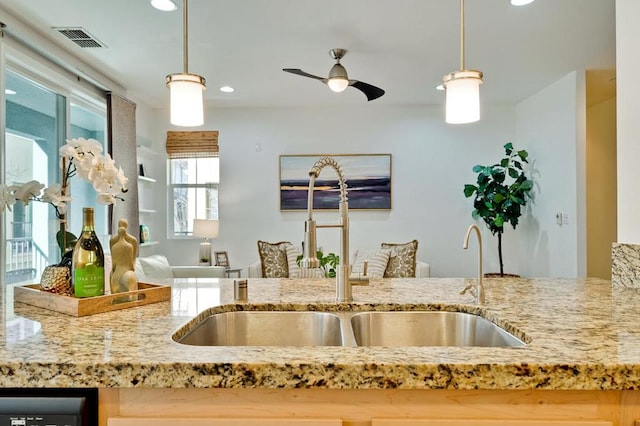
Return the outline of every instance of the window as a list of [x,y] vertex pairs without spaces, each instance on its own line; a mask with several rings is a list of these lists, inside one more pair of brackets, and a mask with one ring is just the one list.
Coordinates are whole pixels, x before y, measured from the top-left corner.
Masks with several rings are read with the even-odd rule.
[[202,158],[169,159],[170,175],[170,189],[169,200],[173,200],[172,205],[173,217],[171,234],[175,237],[189,236],[192,232],[193,219],[218,219],[219,158],[215,157]]
[[212,219],[217,220],[219,216],[218,205],[218,193],[220,180],[217,138],[218,132],[214,131],[180,132],[168,131],[167,136],[167,148],[169,171],[169,238],[186,237],[192,235],[194,219]]

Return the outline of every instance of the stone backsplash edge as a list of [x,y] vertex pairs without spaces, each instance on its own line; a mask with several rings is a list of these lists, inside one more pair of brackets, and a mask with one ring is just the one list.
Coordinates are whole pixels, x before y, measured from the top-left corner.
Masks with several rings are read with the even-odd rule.
[[611,281],[613,286],[618,286],[627,288],[640,289],[640,244],[616,243],[612,243],[612,274]]

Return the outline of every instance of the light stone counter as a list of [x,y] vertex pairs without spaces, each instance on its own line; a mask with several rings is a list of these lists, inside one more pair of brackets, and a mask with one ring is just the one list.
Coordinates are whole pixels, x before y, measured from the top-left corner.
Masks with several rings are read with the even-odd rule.
[[[174,280],[171,301],[79,318],[71,317],[13,301],[11,287],[7,286],[2,297],[2,326],[0,330],[0,387],[142,387],[305,388],[364,389],[377,388],[430,389],[538,389],[617,390],[640,389],[640,290],[611,287],[610,281],[558,279],[486,280],[487,300],[483,307],[474,306],[469,295],[459,295],[466,279],[381,279],[353,289],[354,303],[334,304],[334,280],[249,280],[249,303],[233,304],[233,279]],[[177,344],[170,338],[173,333],[201,312],[264,308],[272,309],[323,310],[447,309],[478,313],[506,328],[529,343],[521,348],[408,347],[404,348],[347,347],[196,347]]]

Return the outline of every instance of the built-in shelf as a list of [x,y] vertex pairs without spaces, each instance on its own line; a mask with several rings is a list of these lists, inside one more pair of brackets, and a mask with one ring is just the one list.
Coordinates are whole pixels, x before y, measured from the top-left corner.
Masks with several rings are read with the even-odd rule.
[[140,208],[139,211],[139,213],[143,213],[152,214],[157,212],[157,210],[153,209],[144,209]]
[[140,181],[142,181],[151,183],[155,183],[156,181],[156,179],[150,177],[144,176],[140,176],[139,174],[138,179]]
[[152,246],[155,245],[159,244],[159,241],[148,241],[150,242],[139,243],[140,247]]

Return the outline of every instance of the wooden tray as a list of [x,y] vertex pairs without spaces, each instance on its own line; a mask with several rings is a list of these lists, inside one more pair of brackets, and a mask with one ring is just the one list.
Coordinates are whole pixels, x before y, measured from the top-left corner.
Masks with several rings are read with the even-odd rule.
[[79,317],[155,303],[170,300],[171,296],[171,287],[166,285],[151,284],[138,282],[139,290],[135,291],[93,297],[79,298],[61,295],[40,290],[39,284],[33,284],[14,287],[14,301],[19,302],[78,317]]

